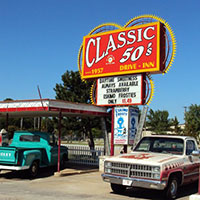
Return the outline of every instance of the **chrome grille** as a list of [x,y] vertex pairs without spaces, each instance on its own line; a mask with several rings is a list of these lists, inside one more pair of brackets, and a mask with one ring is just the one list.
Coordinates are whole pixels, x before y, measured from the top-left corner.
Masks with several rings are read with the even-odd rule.
[[144,178],[154,178],[153,166],[146,165],[134,164],[123,163],[115,162],[111,162],[111,166],[110,169],[111,174],[119,175],[122,176]]
[[128,164],[126,163],[111,163],[112,168],[111,166],[111,172],[118,175],[123,175],[127,176],[128,174]]

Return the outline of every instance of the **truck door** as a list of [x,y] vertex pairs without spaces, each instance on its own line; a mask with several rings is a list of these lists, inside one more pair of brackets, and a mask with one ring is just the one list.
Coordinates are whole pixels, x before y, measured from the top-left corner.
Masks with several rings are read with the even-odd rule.
[[198,179],[199,169],[199,157],[197,156],[193,156],[192,153],[194,150],[197,150],[195,142],[192,140],[187,140],[186,143],[186,147],[185,152],[187,157],[185,158],[187,159],[186,162],[187,163],[184,170],[184,177],[186,182],[191,182]]

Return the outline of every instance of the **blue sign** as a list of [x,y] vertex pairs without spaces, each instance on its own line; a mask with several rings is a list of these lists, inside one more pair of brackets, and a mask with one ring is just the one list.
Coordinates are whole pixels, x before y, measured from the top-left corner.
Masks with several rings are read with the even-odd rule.
[[138,119],[138,114],[139,112],[137,108],[131,107],[115,107],[114,112],[114,144],[132,144],[134,140],[135,135],[137,131]]

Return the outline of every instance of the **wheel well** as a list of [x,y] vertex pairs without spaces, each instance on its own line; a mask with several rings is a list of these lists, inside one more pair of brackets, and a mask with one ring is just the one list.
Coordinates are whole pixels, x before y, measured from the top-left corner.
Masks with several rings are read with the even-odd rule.
[[40,164],[40,160],[38,159],[35,160],[34,161],[33,159],[32,164],[35,162],[37,162],[39,168]]
[[169,183],[169,180],[173,178],[173,177],[177,177],[178,181],[178,184],[181,185],[182,183],[182,172],[178,171],[180,172],[174,172],[170,174],[168,181]]

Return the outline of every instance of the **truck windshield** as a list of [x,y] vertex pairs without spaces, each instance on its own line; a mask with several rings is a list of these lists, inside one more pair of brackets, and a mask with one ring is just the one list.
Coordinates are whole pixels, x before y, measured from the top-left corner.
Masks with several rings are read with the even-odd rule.
[[135,150],[136,151],[152,152],[161,153],[170,153],[174,154],[179,155],[183,154],[183,150],[184,144],[182,139],[173,138],[149,137],[144,137],[139,143],[136,147]]

